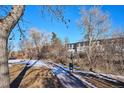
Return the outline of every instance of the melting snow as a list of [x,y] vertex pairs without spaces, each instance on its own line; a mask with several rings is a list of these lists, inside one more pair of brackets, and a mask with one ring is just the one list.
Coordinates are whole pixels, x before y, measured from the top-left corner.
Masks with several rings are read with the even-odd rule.
[[20,59],[15,59],[17,60],[9,60],[8,63],[13,64],[26,64],[28,66],[35,66],[42,67],[43,66],[48,67],[48,65],[42,60],[34,60],[24,59],[26,60],[22,59],[24,60]]

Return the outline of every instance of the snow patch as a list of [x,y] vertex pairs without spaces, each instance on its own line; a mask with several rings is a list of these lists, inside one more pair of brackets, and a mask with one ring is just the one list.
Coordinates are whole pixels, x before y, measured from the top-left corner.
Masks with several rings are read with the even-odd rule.
[[33,66],[44,67],[42,66],[48,67],[48,65],[43,61],[45,60],[36,60],[22,59],[17,59],[15,60],[9,60],[8,63],[13,64],[24,64],[28,67]]

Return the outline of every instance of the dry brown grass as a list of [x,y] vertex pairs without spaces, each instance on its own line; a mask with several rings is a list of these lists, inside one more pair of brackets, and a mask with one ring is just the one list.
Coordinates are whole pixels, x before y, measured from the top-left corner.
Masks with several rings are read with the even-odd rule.
[[124,68],[124,67],[121,63],[117,64],[113,63],[113,61],[109,61],[109,62],[106,60],[101,59],[103,58],[96,58],[94,62],[91,64],[89,64],[87,59],[85,58],[81,58],[83,59],[77,59],[79,60],[75,61],[75,65],[79,67],[81,71],[82,70],[88,71],[92,66],[93,68],[92,67],[93,71],[100,73],[112,74],[117,75],[124,75],[124,70],[123,72]]
[[[62,87],[60,83],[56,77],[54,76],[53,75],[49,69],[41,67],[35,67],[31,68],[27,71],[22,80],[19,86],[21,88],[53,88]],[[12,65],[14,66],[10,67],[10,81],[12,82],[19,74],[23,69],[24,67],[24,65]]]
[[17,77],[19,73],[23,70],[24,66],[25,65],[19,64],[15,64],[17,65],[11,65],[13,66],[9,67],[10,81],[11,82]]

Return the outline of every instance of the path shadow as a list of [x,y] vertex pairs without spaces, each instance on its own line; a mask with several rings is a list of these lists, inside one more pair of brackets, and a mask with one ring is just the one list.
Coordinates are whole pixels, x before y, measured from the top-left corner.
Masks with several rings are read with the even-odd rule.
[[[61,76],[60,78],[58,77],[59,78],[61,83],[63,86],[63,87],[67,88],[71,87],[76,88],[87,88],[86,84],[85,84],[78,78],[74,76],[71,72],[67,71],[61,67],[56,66],[55,68],[57,68],[52,70],[52,71],[57,78],[57,75],[62,74],[63,74],[61,79]],[[64,78],[63,79],[63,77],[64,77]]]
[[25,66],[18,76],[15,78],[15,81],[14,79],[10,85],[10,88],[18,88],[20,84],[26,73],[29,69],[37,63],[37,61],[36,61],[31,65],[29,67],[30,62],[29,64],[30,60]]
[[[67,81],[63,83],[68,84],[74,87],[73,88],[87,88],[87,85],[78,78],[76,77],[73,74],[70,74],[70,76],[68,74],[66,79],[67,79]],[[68,79],[71,79],[68,81]],[[69,78],[67,79],[67,78]]]

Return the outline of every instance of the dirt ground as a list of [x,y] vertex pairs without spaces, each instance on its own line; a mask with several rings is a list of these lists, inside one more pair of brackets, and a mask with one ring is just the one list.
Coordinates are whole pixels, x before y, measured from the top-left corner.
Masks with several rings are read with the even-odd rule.
[[17,64],[15,65],[11,65],[13,66],[9,67],[10,79],[11,85],[10,83],[11,88],[19,88],[17,87],[22,88],[59,88],[61,87],[62,89],[62,86],[57,78],[53,75],[49,69],[41,67],[38,67],[26,68],[25,65]]

